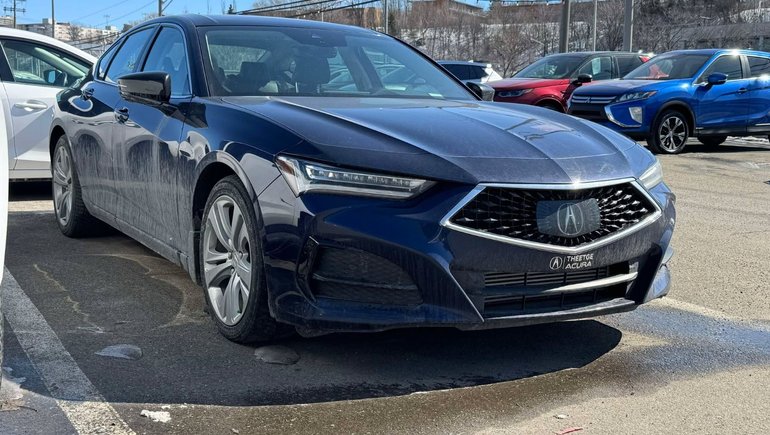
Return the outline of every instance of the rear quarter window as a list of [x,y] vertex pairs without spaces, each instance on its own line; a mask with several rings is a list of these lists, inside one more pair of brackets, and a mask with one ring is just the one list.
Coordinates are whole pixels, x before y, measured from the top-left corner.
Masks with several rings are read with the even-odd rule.
[[616,58],[617,60],[619,78],[624,76],[642,64],[644,62],[637,56],[621,56]]
[[757,57],[753,56],[749,56],[748,59],[749,61],[751,77],[758,77],[764,75],[770,75],[770,58]]

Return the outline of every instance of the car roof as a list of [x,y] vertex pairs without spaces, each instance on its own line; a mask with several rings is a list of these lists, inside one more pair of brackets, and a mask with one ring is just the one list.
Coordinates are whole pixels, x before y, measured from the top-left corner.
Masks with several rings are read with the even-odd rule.
[[633,52],[611,51],[581,51],[577,52],[557,53],[548,55],[547,57],[572,56],[580,56],[587,57],[597,55],[628,55],[647,56],[642,53]]
[[741,49],[727,49],[712,48],[708,49],[698,49],[678,50],[662,53],[666,55],[675,54],[696,54],[707,55],[711,56],[717,54],[733,53],[740,54],[747,54],[763,56],[767,57],[770,56],[770,53],[761,51]]
[[455,64],[470,65],[486,67],[490,66],[492,65],[488,62],[466,61],[456,60],[437,60],[436,62],[443,65],[446,64]]
[[92,64],[96,62],[97,58],[90,54],[71,45],[42,34],[11,28],[0,27],[0,36],[5,37],[15,38],[38,42],[61,49],[62,50],[73,54],[83,59],[92,63]]
[[323,22],[290,18],[273,17],[250,15],[209,15],[186,14],[182,15],[173,15],[156,18],[143,23],[142,26],[150,24],[167,23],[172,23],[187,26],[198,27],[221,26],[260,26],[283,27],[336,30],[342,30],[350,33],[354,33],[374,35],[383,35],[382,33],[360,27]]

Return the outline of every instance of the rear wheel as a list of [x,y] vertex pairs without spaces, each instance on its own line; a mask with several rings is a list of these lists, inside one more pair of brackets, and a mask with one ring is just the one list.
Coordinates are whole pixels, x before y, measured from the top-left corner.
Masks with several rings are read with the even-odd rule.
[[206,204],[200,241],[200,263],[206,299],[213,319],[222,335],[235,342],[244,343],[270,340],[286,334],[289,328],[275,321],[269,313],[266,283],[262,258],[262,246],[257,236],[258,218],[248,199],[248,193],[235,175],[223,179],[214,186]]
[[648,137],[647,141],[652,151],[656,153],[667,154],[679,154],[684,150],[689,136],[690,128],[686,117],[680,112],[676,110],[667,110],[658,116]]
[[90,215],[83,201],[78,175],[73,163],[71,151],[66,136],[62,135],[57,141],[54,151],[52,166],[52,185],[54,204],[54,209],[58,225],[62,233],[66,236],[75,238],[89,236],[104,228],[102,223]]
[[704,136],[697,138],[701,143],[709,147],[715,147],[725,142],[728,136]]

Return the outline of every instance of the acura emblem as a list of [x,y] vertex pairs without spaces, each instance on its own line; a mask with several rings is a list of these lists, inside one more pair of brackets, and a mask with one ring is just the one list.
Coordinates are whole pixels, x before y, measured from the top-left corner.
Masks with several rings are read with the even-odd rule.
[[573,236],[579,234],[583,231],[584,221],[583,213],[580,206],[574,203],[567,203],[569,204],[564,204],[559,207],[557,213],[557,225],[560,232],[566,236]]
[[549,266],[551,270],[557,270],[561,269],[564,263],[564,261],[563,257],[553,257],[550,261]]

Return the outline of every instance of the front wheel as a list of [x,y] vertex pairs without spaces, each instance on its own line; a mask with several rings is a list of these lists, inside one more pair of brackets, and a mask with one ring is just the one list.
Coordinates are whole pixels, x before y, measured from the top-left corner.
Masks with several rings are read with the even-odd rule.
[[689,136],[690,128],[687,119],[681,112],[674,110],[667,110],[659,116],[654,124],[647,141],[652,151],[656,153],[665,154],[679,154],[684,150]]
[[206,299],[213,319],[222,335],[234,342],[246,343],[270,340],[286,334],[288,327],[275,321],[269,313],[266,282],[262,258],[262,246],[258,236],[258,217],[248,198],[248,194],[236,175],[222,179],[214,186],[206,204],[200,241],[200,263]]

